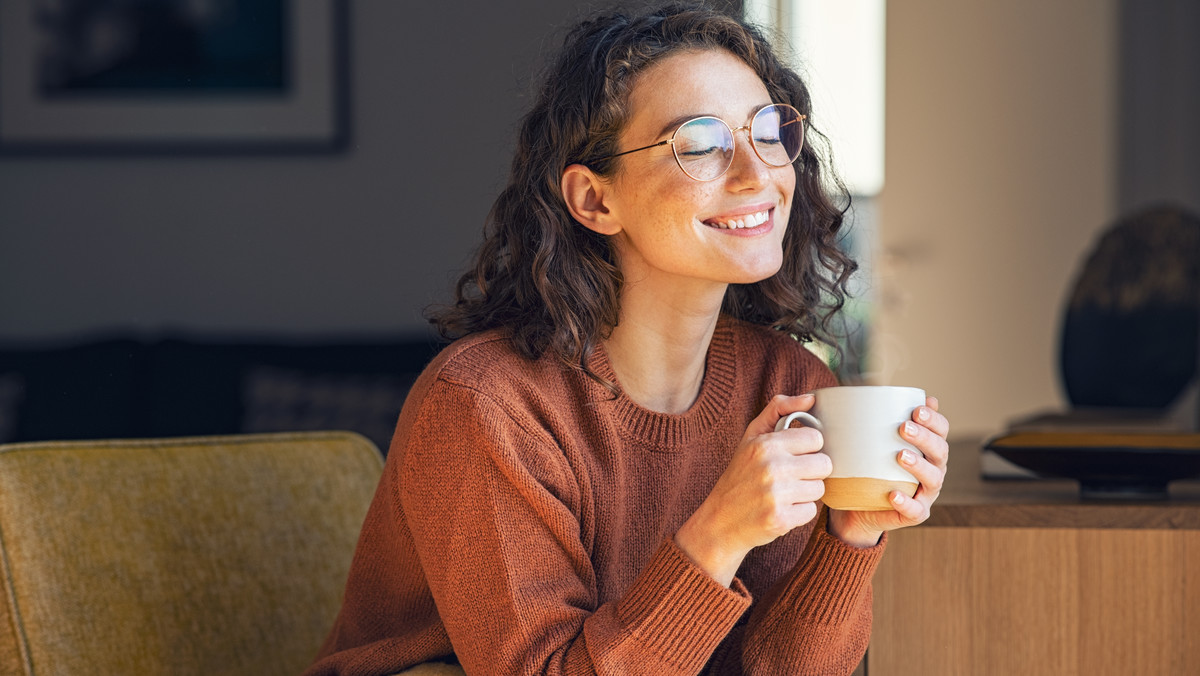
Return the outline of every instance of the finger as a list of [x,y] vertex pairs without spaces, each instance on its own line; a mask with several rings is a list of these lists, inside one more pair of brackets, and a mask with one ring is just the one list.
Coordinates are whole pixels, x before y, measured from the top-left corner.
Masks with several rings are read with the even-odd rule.
[[949,428],[949,421],[933,407],[925,406],[914,408],[912,419],[916,422],[928,428],[938,435],[944,438],[948,438]]
[[944,483],[945,475],[945,469],[936,465],[909,449],[905,449],[898,454],[898,461],[919,483],[922,490],[934,497],[938,495]]
[[817,479],[792,482],[783,499],[789,504],[796,505],[815,502],[821,499],[824,495],[825,489],[823,480]]
[[926,401],[927,406],[935,411],[939,411],[939,401],[936,397],[932,396],[927,396]]
[[899,491],[893,491],[890,498],[893,508],[902,518],[906,525],[915,525],[927,520],[929,513],[929,507],[925,502],[914,497],[910,498]]
[[948,462],[949,445],[946,439],[927,428],[912,422],[906,422],[900,426],[900,434],[902,438],[912,444],[931,462],[940,467],[945,467]]
[[[762,509],[757,516],[751,517],[750,521],[758,527],[777,537],[786,533],[798,526],[806,523],[816,516],[817,508],[814,501],[819,498],[804,499],[805,495],[798,493],[792,494],[787,495],[781,494],[774,500],[764,504]],[[823,487],[820,482],[812,482],[818,485],[809,488],[808,494],[817,495],[823,494]]]
[[798,456],[792,459],[790,475],[797,480],[804,481],[813,480],[822,481],[832,473],[833,465],[831,458],[825,453],[815,452],[810,454]]
[[[815,519],[819,512],[815,500],[798,502],[790,506],[787,511],[789,528],[783,530],[781,534],[785,533],[796,527],[803,525]],[[823,487],[821,491],[823,495]]]
[[809,411],[815,402],[815,397],[811,392],[796,396],[777,395],[771,398],[761,413],[749,423],[746,433],[747,437],[751,437],[772,432],[780,419],[793,412],[800,411]]
[[773,434],[769,443],[778,446],[791,455],[800,456],[816,453],[823,448],[823,435],[817,430],[810,427],[795,427],[782,430]]

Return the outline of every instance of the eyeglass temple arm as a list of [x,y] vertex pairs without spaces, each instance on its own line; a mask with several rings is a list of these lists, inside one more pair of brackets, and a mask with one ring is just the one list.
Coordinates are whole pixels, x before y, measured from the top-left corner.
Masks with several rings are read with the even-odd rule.
[[667,139],[653,144],[638,148],[625,151],[600,158],[594,161],[601,161],[618,157],[632,153],[672,143],[673,139]]

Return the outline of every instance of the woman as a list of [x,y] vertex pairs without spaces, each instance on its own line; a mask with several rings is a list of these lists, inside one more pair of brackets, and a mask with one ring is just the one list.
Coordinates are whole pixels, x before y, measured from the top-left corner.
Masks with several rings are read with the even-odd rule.
[[510,182],[493,208],[476,267],[459,282],[457,303],[433,319],[444,332],[460,337],[426,369],[408,398],[353,563],[341,612],[311,674],[389,674],[426,661],[458,661],[468,673],[741,674],[850,673],[863,655],[870,633],[870,579],[883,550],[883,532],[923,521],[945,475],[947,422],[931,398],[902,432],[925,456],[902,459],[923,485],[912,499],[897,494],[894,512],[832,512],[818,505],[831,464],[814,429],[772,430],[781,416],[813,405],[809,391],[836,383],[833,374],[791,334],[808,338],[839,305],[853,264],[834,247],[842,216],[825,195],[821,159],[803,142],[810,101],[803,83],[775,57],[760,34],[734,19],[699,7],[672,5],[632,18],[613,13],[584,23],[571,33],[522,129]]

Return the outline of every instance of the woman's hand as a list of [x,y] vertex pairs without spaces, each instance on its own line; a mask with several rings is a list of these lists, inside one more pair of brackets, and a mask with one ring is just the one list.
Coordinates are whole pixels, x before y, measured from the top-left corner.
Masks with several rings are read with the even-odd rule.
[[815,400],[811,393],[792,397],[777,395],[749,425],[728,466],[707,498],[675,535],[675,542],[693,561],[718,581],[728,586],[745,556],[754,547],[768,543],[815,518],[817,511],[816,501],[824,494],[824,480],[832,470],[831,459],[820,451],[824,443],[819,431],[811,428],[786,429],[775,433],[774,428],[779,419],[792,412],[810,410]]
[[895,510],[865,512],[830,510],[828,525],[829,532],[848,544],[859,547],[868,547],[878,543],[882,532],[919,524],[929,517],[931,506],[938,496],[943,485],[948,461],[948,442],[949,422],[938,410],[938,399],[927,396],[926,405],[914,410],[912,421],[904,423],[900,430],[901,436],[920,450],[920,455],[908,450],[900,452],[899,461],[921,484],[914,496],[910,498],[895,490],[890,497]]

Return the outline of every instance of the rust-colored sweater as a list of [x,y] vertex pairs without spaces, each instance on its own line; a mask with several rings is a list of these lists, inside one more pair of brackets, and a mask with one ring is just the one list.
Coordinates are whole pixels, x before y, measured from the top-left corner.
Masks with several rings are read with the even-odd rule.
[[[651,412],[549,356],[532,363],[516,355],[498,331],[461,339],[441,353],[417,381],[402,412],[384,472],[357,546],[340,614],[309,674],[390,674],[421,662],[455,657],[469,674],[847,674],[860,662],[870,636],[870,580],[885,544],[861,551],[845,545],[824,531],[825,516],[749,553],[730,589],[710,578],[673,544],[672,535],[708,495],[749,423],[776,393],[797,394],[835,383],[832,374],[800,344],[782,333],[721,317],[712,340],[700,395],[689,411],[678,416]],[[589,361],[596,374],[616,382],[602,349]]]

